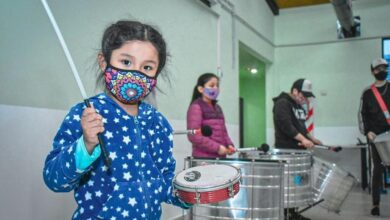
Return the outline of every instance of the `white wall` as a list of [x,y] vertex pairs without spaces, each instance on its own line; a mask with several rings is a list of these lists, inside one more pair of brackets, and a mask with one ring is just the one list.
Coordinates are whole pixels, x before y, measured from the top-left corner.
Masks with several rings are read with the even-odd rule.
[[[221,17],[221,64],[224,74],[221,85],[220,104],[223,108],[228,125],[228,129],[234,141],[238,144],[238,72],[237,49],[239,40],[253,49],[254,52],[268,62],[274,60],[274,49],[272,45],[274,18],[265,2],[256,0],[238,1],[231,1],[235,12],[233,17],[229,7],[225,8],[218,6],[211,10],[204,6],[197,0],[172,0],[166,1],[144,0],[82,0],[47,0],[50,6],[66,41],[88,95],[96,94],[95,83],[96,73],[95,60],[103,30],[111,23],[119,19],[134,19],[153,24],[159,28],[166,39],[171,58],[167,68],[171,79],[171,85],[165,81],[159,81],[159,85],[165,94],[157,93],[158,108],[170,120],[175,129],[184,129],[186,112],[197,77],[204,72],[217,72],[217,18]],[[48,190],[42,181],[42,170],[45,157],[51,149],[51,142],[65,114],[72,105],[83,100],[62,50],[46,14],[39,0],[0,1],[0,28],[2,32],[0,39],[0,100],[0,184],[0,219],[70,219],[75,207],[72,193],[55,193]],[[191,147],[185,137],[175,137],[175,156],[178,162],[178,170],[182,170],[184,157],[190,155]],[[171,206],[164,206],[162,219],[171,219],[180,215],[182,210]],[[223,5],[228,5],[229,1],[222,0]]]

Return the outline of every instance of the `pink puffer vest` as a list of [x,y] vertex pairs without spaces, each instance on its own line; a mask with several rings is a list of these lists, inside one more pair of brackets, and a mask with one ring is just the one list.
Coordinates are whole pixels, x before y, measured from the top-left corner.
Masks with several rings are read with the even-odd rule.
[[188,110],[187,115],[187,129],[198,129],[205,125],[210,126],[212,130],[212,134],[209,138],[201,135],[188,135],[188,139],[192,144],[192,156],[197,157],[207,157],[211,158],[222,157],[226,156],[221,156],[217,153],[220,145],[228,146],[233,144],[229,136],[226,128],[224,116],[222,110],[220,106],[216,104],[213,106],[205,102],[200,98],[198,98],[191,104]]

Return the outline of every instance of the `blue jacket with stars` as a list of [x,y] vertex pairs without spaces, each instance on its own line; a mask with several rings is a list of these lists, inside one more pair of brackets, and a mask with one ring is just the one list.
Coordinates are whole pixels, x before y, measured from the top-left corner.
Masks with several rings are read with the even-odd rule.
[[165,202],[186,208],[185,204],[172,194],[172,183],[176,162],[172,155],[173,139],[171,126],[165,118],[155,109],[151,105],[140,102],[138,116],[130,116],[113,100],[105,94],[101,94],[89,99],[94,107],[103,118],[105,130],[102,136],[108,153],[112,161],[110,169],[105,166],[102,157],[97,158],[86,170],[78,170],[75,161],[75,151],[78,140],[82,137],[81,118],[85,105],[80,103],[71,108],[54,139],[53,144],[53,149],[46,158],[43,174],[46,185],[55,192],[68,192],[74,189],[74,196],[78,206],[73,215],[73,219],[160,219],[161,213],[161,203]]

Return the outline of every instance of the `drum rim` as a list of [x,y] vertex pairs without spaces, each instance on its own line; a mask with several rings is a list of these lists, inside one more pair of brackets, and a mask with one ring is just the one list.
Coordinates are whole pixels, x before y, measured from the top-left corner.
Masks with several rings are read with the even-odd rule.
[[173,181],[173,185],[177,190],[181,190],[187,192],[208,192],[212,190],[217,190],[226,188],[230,186],[233,186],[238,183],[241,178],[242,174],[240,169],[232,165],[228,164],[222,164],[228,166],[229,166],[233,168],[237,171],[237,175],[232,179],[230,179],[225,183],[217,186],[201,187],[191,187],[185,186],[179,183],[177,183],[177,174],[175,177]]

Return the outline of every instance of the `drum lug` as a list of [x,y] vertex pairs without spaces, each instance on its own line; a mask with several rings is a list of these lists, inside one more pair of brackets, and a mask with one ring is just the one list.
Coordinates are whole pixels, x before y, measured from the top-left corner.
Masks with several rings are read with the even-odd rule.
[[195,200],[198,205],[200,202],[200,194],[201,193],[197,192],[195,194]]
[[234,190],[233,185],[232,185],[228,187],[228,193],[230,198],[234,197]]

